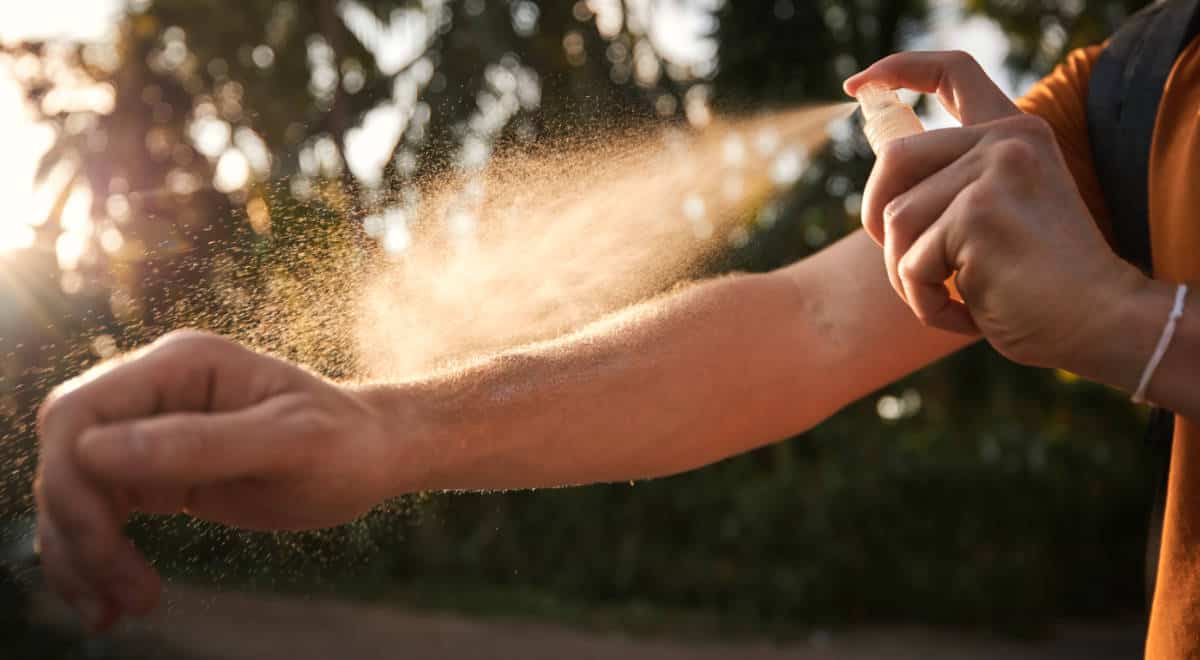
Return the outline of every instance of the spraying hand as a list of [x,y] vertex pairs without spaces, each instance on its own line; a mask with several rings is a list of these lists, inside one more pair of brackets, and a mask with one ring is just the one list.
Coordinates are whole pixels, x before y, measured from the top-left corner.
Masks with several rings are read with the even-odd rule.
[[121,535],[122,525],[133,510],[164,515],[183,511],[200,518],[245,528],[290,529],[327,527],[353,520],[384,498],[381,423],[359,395],[282,360],[263,355],[213,335],[179,331],[118,362],[102,366],[61,387],[39,412],[40,462],[34,489],[38,507],[38,543],[46,576],[52,588],[76,608],[90,630],[106,629],[122,614],[143,614],[157,605],[160,580],[133,545]]
[[[1021,363],[1068,368],[1085,375],[1101,376],[1090,362],[1110,327],[1112,302],[1132,293],[1145,278],[1113,253],[1093,221],[1062,156],[1053,132],[1043,119],[1024,114],[997,88],[973,59],[963,53],[917,52],[889,56],[846,81],[845,90],[852,95],[868,82],[936,94],[948,111],[963,122],[963,127],[932,131],[895,139],[882,146],[864,194],[862,221],[868,233],[883,247],[887,271],[895,291],[925,324],[967,334],[979,332],[1002,354]],[[945,283],[952,275],[963,302],[953,299]],[[1125,385],[1125,375],[1103,379]]]

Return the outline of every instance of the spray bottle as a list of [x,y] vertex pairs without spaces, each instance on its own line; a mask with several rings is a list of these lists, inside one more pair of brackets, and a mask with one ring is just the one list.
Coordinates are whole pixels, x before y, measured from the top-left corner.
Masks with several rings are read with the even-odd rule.
[[[873,151],[878,155],[883,145],[892,140],[924,132],[924,128],[912,108],[901,101],[895,91],[879,83],[868,83],[860,88],[857,95],[864,119],[863,131]],[[945,282],[953,299],[962,303],[962,298],[955,285],[954,275]]]
[[864,132],[873,151],[878,155],[883,145],[893,139],[913,135],[925,131],[915,113],[910,106],[901,102],[895,91],[879,83],[868,83],[860,88],[857,95],[864,119]]

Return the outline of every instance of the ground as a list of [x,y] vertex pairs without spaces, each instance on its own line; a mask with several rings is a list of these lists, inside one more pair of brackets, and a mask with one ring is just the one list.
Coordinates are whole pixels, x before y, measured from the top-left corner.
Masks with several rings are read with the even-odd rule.
[[[502,618],[476,619],[451,614],[414,611],[376,603],[355,603],[331,599],[215,591],[208,588],[173,586],[167,589],[165,606],[148,619],[125,624],[110,639],[92,643],[93,650],[131,650],[144,657],[198,660],[287,660],[404,658],[410,660],[458,658],[487,659],[518,658],[525,660],[616,658],[623,660],[665,660],[735,658],[751,660],[858,660],[896,660],[974,658],[981,660],[1045,660],[1125,658],[1141,655],[1141,630],[1133,624],[1059,626],[1050,640],[1009,641],[964,633],[912,627],[817,631],[805,640],[780,643],[749,639],[718,641],[659,636],[647,637],[574,629],[558,625]],[[72,626],[66,608],[42,594],[35,609],[37,619],[63,626]]]

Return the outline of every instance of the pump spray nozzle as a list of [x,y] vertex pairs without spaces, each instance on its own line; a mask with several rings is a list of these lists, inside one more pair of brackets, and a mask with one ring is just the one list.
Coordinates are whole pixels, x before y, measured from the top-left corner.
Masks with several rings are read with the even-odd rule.
[[859,88],[857,96],[864,118],[864,132],[873,151],[878,154],[883,145],[890,140],[923,132],[924,128],[910,106],[901,102],[895,91],[879,83],[869,83]]

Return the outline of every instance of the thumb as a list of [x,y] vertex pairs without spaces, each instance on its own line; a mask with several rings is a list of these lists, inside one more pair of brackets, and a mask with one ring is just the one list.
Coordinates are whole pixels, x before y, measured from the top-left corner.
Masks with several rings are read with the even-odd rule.
[[963,51],[925,51],[897,53],[882,59],[845,81],[844,88],[847,94],[854,96],[862,86],[868,83],[880,83],[893,88],[903,88],[926,93],[936,93],[943,106],[964,125],[968,125],[992,121],[1019,113],[1018,109],[1002,90],[991,80],[973,57]]
[[95,427],[86,431],[79,439],[77,449],[78,459],[85,470],[103,482],[122,484],[156,484],[187,487],[257,475],[276,469],[283,464],[287,451],[279,443],[280,406],[278,401],[273,400],[240,410],[224,413],[176,413]]

